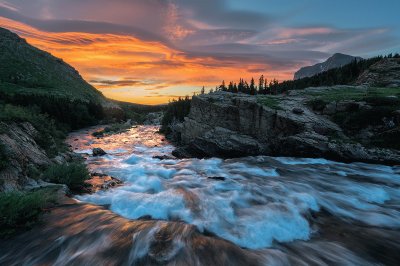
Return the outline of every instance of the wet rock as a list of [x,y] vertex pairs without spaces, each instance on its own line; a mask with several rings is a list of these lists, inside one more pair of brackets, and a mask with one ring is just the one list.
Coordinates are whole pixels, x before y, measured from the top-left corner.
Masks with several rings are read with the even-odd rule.
[[212,176],[207,178],[210,179],[220,181],[225,181],[225,177],[219,176]]
[[172,160],[176,158],[166,155],[155,155],[157,156],[153,156],[152,158],[162,160]]
[[95,173],[92,173],[90,179],[85,181],[86,186],[82,187],[81,192],[82,193],[94,193],[100,190],[106,190],[117,186],[123,183],[122,182],[122,181],[114,177],[108,175]]
[[107,154],[103,149],[99,148],[93,148],[92,152],[93,156],[102,156]]

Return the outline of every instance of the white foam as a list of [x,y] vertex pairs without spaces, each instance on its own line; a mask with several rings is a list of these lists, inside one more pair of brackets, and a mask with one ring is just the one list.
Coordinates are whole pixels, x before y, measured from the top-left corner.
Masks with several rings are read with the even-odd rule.
[[[400,176],[393,167],[364,164],[348,164],[332,162],[324,159],[255,157],[225,160],[214,158],[207,159],[163,160],[151,158],[155,155],[168,154],[172,151],[172,146],[149,147],[145,146],[134,146],[134,153],[129,155],[117,154],[97,160],[95,165],[100,171],[117,177],[125,181],[124,186],[109,191],[76,197],[80,200],[100,204],[110,205],[111,210],[127,218],[136,219],[145,216],[150,216],[155,219],[170,220],[181,220],[195,225],[201,230],[208,231],[246,248],[257,249],[271,246],[273,241],[286,242],[298,239],[309,239],[312,229],[306,218],[311,211],[317,212],[322,208],[340,218],[353,219],[370,225],[394,228],[400,228],[400,191],[393,184],[400,184]],[[223,177],[224,180],[212,179],[208,177]]]

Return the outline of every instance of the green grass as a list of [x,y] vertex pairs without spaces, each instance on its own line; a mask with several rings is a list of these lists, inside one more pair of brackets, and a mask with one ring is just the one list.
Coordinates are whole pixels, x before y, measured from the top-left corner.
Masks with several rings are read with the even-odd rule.
[[6,237],[21,229],[31,228],[35,223],[39,221],[40,216],[46,206],[56,202],[54,191],[48,190],[42,190],[30,192],[4,192],[0,193],[0,237]]
[[280,102],[279,99],[275,98],[277,97],[269,96],[258,96],[257,99],[258,103],[259,103],[272,109],[277,110],[284,110],[279,106]]
[[89,173],[84,163],[68,163],[70,164],[54,165],[50,166],[43,174],[42,178],[51,182],[59,184],[65,184],[72,190],[76,190],[81,188],[84,184],[85,180],[89,179]]
[[368,88],[362,89],[364,88],[348,87],[343,87],[337,88],[332,89],[328,88],[323,90],[308,90],[302,91],[303,96],[304,95],[312,96],[314,98],[319,99],[326,102],[349,100],[361,101],[370,98],[386,97],[391,96],[396,96],[400,98],[400,88]]

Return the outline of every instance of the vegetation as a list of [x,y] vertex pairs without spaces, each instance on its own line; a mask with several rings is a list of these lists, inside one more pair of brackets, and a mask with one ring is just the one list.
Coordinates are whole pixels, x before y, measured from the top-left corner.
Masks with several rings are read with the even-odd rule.
[[19,229],[28,228],[35,224],[39,219],[44,208],[50,204],[55,202],[54,191],[48,191],[39,190],[41,191],[27,192],[4,192],[0,193],[0,237],[6,237]]
[[64,140],[66,131],[64,127],[59,124],[45,114],[42,114],[38,108],[34,106],[30,107],[25,107],[17,106],[9,104],[0,104],[0,122],[4,122],[5,124],[9,124],[15,122],[28,122],[32,124],[38,132],[34,137],[35,141],[46,151],[49,156],[55,156],[58,152],[67,149],[63,141]]
[[43,179],[55,183],[61,184],[65,184],[72,190],[76,190],[81,188],[84,184],[85,180],[89,179],[89,173],[84,163],[68,163],[70,164],[54,165],[50,166],[43,174]]
[[315,90],[311,89],[309,90],[305,90],[301,92],[304,95],[308,95],[326,102],[340,101],[344,100],[348,100],[363,101],[372,102],[381,100],[392,101],[397,101],[394,99],[391,100],[388,96],[396,96],[400,97],[400,88],[360,88],[350,87],[342,86],[344,87],[331,89],[329,88],[322,90]]
[[131,103],[117,101],[113,100],[112,102],[116,104],[122,108],[124,112],[124,120],[126,120],[130,119],[137,122],[138,123],[143,123],[145,119],[147,114],[151,112],[159,112],[164,111],[167,109],[167,105],[146,105]]
[[329,70],[311,77],[307,77],[302,79],[279,82],[275,79],[269,81],[262,75],[258,81],[258,87],[253,77],[250,82],[248,82],[240,78],[238,83],[230,82],[228,86],[225,85],[225,81],[222,81],[222,84],[215,88],[217,90],[235,93],[239,92],[253,95],[258,94],[276,94],[283,93],[289,90],[298,90],[310,87],[341,85],[349,85],[354,83],[360,74],[366,70],[372,65],[384,58],[400,58],[399,54],[391,55],[383,57],[381,56],[363,60],[355,60],[351,63],[342,67]]
[[160,132],[167,134],[171,133],[171,130],[170,125],[175,121],[179,122],[183,122],[185,117],[189,114],[190,110],[191,100],[187,95],[185,98],[178,98],[178,100],[174,100],[168,104],[167,109],[164,114],[164,116],[161,123],[161,127]]
[[283,109],[279,106],[280,100],[272,96],[259,96],[257,99],[258,103],[262,104],[272,109],[278,110],[282,110]]

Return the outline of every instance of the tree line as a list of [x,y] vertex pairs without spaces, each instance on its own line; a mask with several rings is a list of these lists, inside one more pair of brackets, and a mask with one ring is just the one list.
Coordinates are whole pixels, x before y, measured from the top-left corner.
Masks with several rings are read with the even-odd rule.
[[[235,93],[243,93],[252,95],[261,94],[276,94],[283,93],[289,90],[293,90],[304,89],[308,87],[343,85],[349,85],[354,83],[360,75],[372,65],[385,58],[400,58],[400,56],[397,52],[396,54],[390,54],[386,56],[379,56],[368,59],[356,60],[342,67],[336,68],[317,74],[317,75],[296,80],[289,80],[281,82],[275,79],[268,81],[264,75],[261,75],[257,81],[253,78],[248,82],[241,78],[236,82],[230,81],[227,85],[224,80],[220,85],[215,88],[216,91],[225,91]],[[204,86],[201,91],[201,95],[205,93]],[[212,93],[214,90],[210,90]]]

